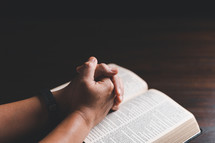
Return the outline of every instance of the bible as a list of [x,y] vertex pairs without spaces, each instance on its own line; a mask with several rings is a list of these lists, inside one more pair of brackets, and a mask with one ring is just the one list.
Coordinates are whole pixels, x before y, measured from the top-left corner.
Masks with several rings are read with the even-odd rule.
[[109,64],[109,66],[114,66],[119,69],[118,76],[122,79],[124,86],[124,98],[118,110],[110,113],[97,125],[92,129],[84,141],[86,143],[143,143],[148,142],[161,143],[177,143],[186,142],[201,133],[200,128],[193,114],[187,110],[177,103],[172,99],[165,94],[158,90],[154,89],[148,89],[147,83],[135,73],[127,69],[122,67],[115,64]]

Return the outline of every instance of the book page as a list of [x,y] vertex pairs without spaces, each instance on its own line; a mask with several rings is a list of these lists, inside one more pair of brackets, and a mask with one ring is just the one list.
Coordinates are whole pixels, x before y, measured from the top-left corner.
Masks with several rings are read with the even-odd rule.
[[107,115],[104,120],[92,129],[89,134],[85,140],[86,143],[128,143],[133,142],[137,143],[152,142],[156,141],[160,137],[176,128],[185,122],[195,117],[188,111],[164,94],[154,89],[150,89],[145,93],[138,96],[123,104],[120,109]]
[[127,69],[122,67],[115,64],[108,64],[109,66],[113,66],[118,68],[118,71],[119,69],[118,75],[121,79],[124,85],[124,91],[123,102],[125,102],[136,96],[137,96],[142,93],[146,92],[148,90],[148,86],[146,82],[136,74],[133,72]]
[[165,134],[160,136],[161,137],[157,137],[157,139],[152,143],[162,143],[160,142],[166,143],[170,143],[168,142],[175,143],[180,143],[190,141],[188,140],[196,136],[201,132],[199,128],[198,124],[195,118],[192,118],[188,120],[182,124],[175,128],[169,132]]
[[68,85],[69,85],[70,82],[67,82],[63,84],[52,89],[51,88],[51,92],[54,92],[59,90],[62,89]]

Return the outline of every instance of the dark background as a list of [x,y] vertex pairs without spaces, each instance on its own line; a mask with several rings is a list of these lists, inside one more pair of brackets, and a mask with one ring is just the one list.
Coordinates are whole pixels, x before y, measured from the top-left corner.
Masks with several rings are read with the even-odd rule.
[[[3,86],[1,98],[19,97],[30,96],[29,92],[46,87],[54,87],[58,82],[62,83],[69,79],[70,75],[73,75],[75,67],[85,61],[88,57],[93,55],[99,58],[100,62],[118,62],[111,56],[121,56],[120,53],[125,53],[125,49],[132,52],[134,48],[145,50],[150,49],[156,52],[160,50],[164,53],[168,52],[166,45],[154,47],[150,44],[156,41],[149,41],[148,35],[152,40],[154,35],[161,35],[170,32],[185,30],[200,30],[190,23],[187,28],[187,22],[200,22],[206,20],[213,20],[215,11],[212,3],[192,1],[140,1],[108,1],[104,2],[98,1],[87,1],[73,2],[69,1],[61,2],[48,1],[39,2],[19,1],[17,2],[9,2],[1,3],[0,32],[2,54],[1,58],[1,66],[2,75],[1,79]],[[110,51],[110,49],[114,49],[110,55],[101,56],[101,52],[104,53]],[[128,61],[128,57],[122,60]],[[157,39],[162,43],[162,39]],[[171,47],[171,48],[180,49],[180,48]],[[172,42],[169,39],[168,43]]]
[[1,4],[0,31],[1,65],[1,88],[0,103],[6,103],[26,98],[32,96],[35,91],[46,87],[51,88],[70,80],[75,75],[75,67],[87,60],[89,56],[96,56],[100,62],[108,63],[113,62],[130,69],[146,80],[150,88],[155,88],[164,92],[190,111],[195,115],[203,130],[203,134],[195,142],[209,142],[214,140],[215,130],[215,119],[214,110],[215,62],[215,16],[214,4],[204,1],[180,1],[176,1],[126,2],[112,1],[104,2],[89,2],[81,1],[77,3],[69,2],[18,2]]

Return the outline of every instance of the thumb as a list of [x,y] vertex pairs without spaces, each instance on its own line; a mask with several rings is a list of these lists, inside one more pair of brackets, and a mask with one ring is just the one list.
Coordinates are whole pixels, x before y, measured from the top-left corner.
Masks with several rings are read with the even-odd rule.
[[81,71],[79,73],[81,74],[83,78],[91,80],[94,80],[94,76],[97,65],[97,61],[98,62],[96,58],[94,57],[90,57],[86,63],[85,61],[83,68],[81,68]]

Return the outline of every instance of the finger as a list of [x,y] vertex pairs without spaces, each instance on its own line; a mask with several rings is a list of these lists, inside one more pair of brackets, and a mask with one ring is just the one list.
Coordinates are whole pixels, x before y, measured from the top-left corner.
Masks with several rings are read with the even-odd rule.
[[118,97],[115,97],[114,103],[112,107],[112,110],[118,110],[122,101],[122,99],[119,100]]
[[90,57],[87,62],[84,63],[83,67],[79,69],[79,73],[83,76],[81,77],[84,78],[91,80],[94,80],[94,76],[97,64],[98,61],[97,60],[95,57]]
[[103,86],[100,88],[107,88],[105,90],[110,96],[109,95],[109,99],[111,106],[110,104],[110,109],[112,109],[115,103],[115,100],[116,96],[114,92],[114,85],[110,78],[104,78],[102,79],[96,83],[101,83],[99,84]]
[[80,72],[83,68],[85,66],[82,65],[77,67],[76,66],[76,70],[79,74]]
[[115,76],[111,76],[113,77],[111,78],[114,85],[114,88],[116,96],[120,96],[121,94],[121,89],[120,85],[121,87],[120,81],[120,77],[119,79],[118,75],[113,75]]
[[114,103],[111,109],[114,110],[118,110],[121,102],[119,102],[119,98],[118,100],[116,95],[114,102]]
[[102,64],[98,64],[96,70],[95,74],[95,78],[98,78],[102,76],[105,77],[103,76],[111,77],[116,74],[118,73],[118,69],[116,67],[112,67],[112,68],[107,65],[108,64],[100,63]]
[[112,78],[115,88],[115,93],[116,95],[114,104],[112,108],[112,110],[118,110],[120,104],[123,100],[124,91],[124,87],[122,81],[118,76],[114,76],[113,79]]
[[121,78],[119,78],[120,83],[121,95],[123,97],[121,97],[123,101],[124,91],[124,85]]
[[122,101],[122,98],[120,101],[116,95],[114,102],[113,107],[112,105],[112,110],[114,110],[118,109]]
[[114,92],[114,85],[110,78],[102,78],[101,80],[96,83],[100,84],[101,88],[103,88],[106,92],[107,90],[108,94],[112,94],[115,99],[115,94],[113,94]]
[[119,109],[119,105],[115,105],[115,103],[111,109],[114,110],[118,110]]
[[116,84],[117,88],[117,92],[116,90],[118,96],[116,97],[119,104],[120,103],[123,101],[124,90],[124,86],[122,81],[120,77],[118,75],[117,77],[117,83],[116,81],[117,85]]

